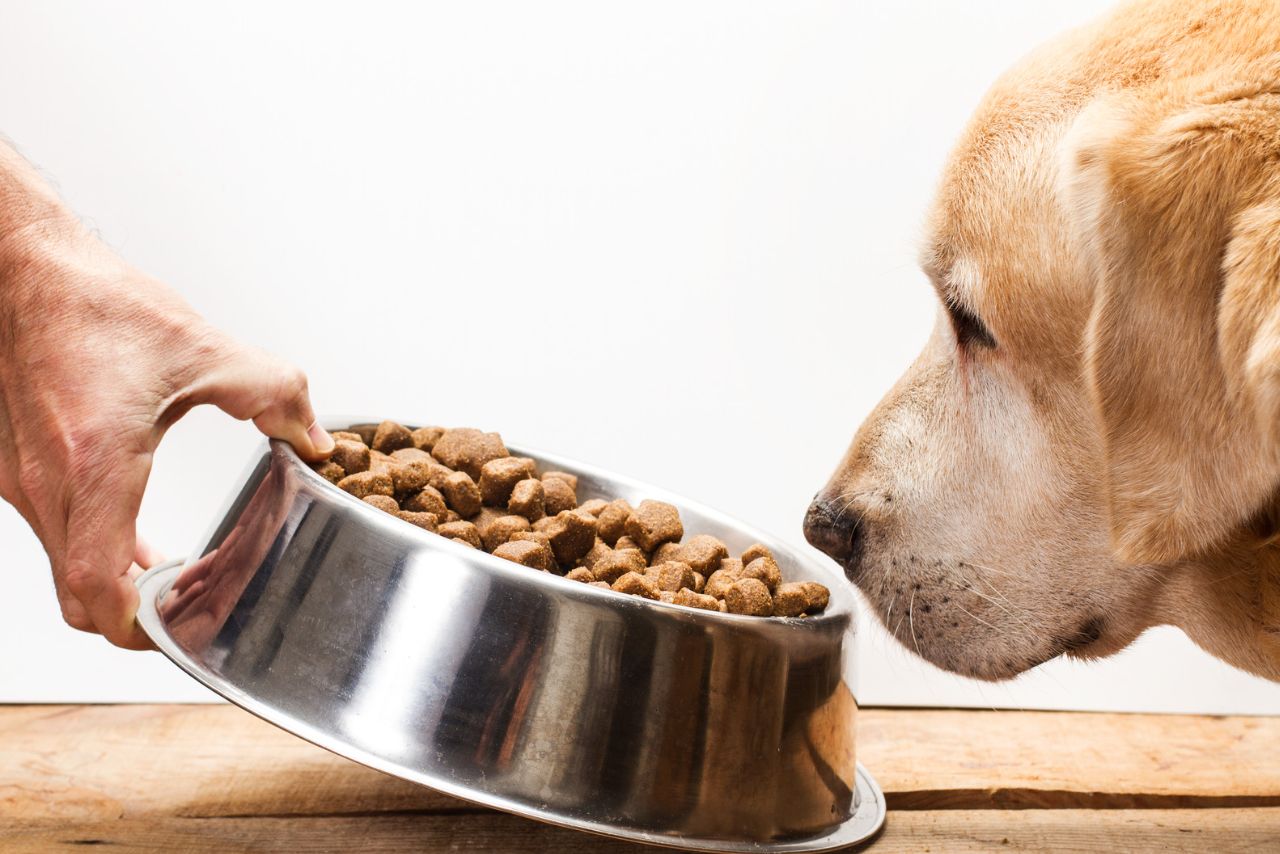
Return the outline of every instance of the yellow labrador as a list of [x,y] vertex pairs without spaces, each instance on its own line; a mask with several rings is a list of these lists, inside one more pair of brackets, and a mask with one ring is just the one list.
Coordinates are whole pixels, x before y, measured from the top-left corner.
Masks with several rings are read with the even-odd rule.
[[1246,670],[1280,680],[1280,562],[1274,541],[1280,520],[1280,4],[1273,0],[1151,0],[1125,5],[1104,20],[1056,40],[1007,73],[987,95],[950,159],[933,209],[922,264],[942,303],[936,327],[922,354],[861,427],[834,476],[811,505],[804,524],[808,540],[840,561],[889,629],[905,646],[944,668],[984,679],[1005,679],[1061,653],[1092,657],[1114,653],[1152,624],[1176,624],[1204,649]]

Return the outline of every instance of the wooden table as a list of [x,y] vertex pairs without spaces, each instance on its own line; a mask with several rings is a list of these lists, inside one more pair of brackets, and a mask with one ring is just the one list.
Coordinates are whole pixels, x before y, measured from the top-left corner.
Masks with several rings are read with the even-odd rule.
[[[0,852],[84,852],[89,845],[114,851],[463,852],[645,852],[657,850],[567,831],[469,805],[340,759],[229,706],[160,705],[154,706],[0,706]],[[1106,854],[1128,851],[1197,852],[1280,852],[1280,718],[1128,715],[1025,712],[866,709],[859,716],[859,756],[884,787],[890,811],[886,829],[872,845],[873,852],[1066,851]]]

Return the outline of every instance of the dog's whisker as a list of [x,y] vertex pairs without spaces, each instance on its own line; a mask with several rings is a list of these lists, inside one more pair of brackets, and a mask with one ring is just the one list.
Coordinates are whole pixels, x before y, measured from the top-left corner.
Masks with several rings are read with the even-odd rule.
[[911,634],[917,655],[924,659],[924,657],[920,650],[919,643],[914,627],[913,610],[915,594],[915,590],[913,587],[908,609],[908,614]]

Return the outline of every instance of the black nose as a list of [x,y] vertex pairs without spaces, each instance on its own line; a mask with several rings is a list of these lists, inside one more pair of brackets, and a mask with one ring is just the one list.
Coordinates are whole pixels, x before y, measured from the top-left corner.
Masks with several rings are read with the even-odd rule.
[[842,563],[846,563],[855,557],[860,546],[862,526],[857,511],[842,501],[826,499],[819,494],[809,506],[803,525],[805,537],[810,544]]

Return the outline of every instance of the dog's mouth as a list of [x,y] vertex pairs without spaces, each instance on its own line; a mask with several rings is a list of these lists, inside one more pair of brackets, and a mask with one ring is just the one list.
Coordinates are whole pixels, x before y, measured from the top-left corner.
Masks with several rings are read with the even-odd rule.
[[1101,616],[1093,616],[1084,622],[1076,633],[1061,640],[1061,653],[1069,657],[1079,659],[1090,659],[1100,657],[1102,654],[1097,648],[1104,634],[1105,622]]

